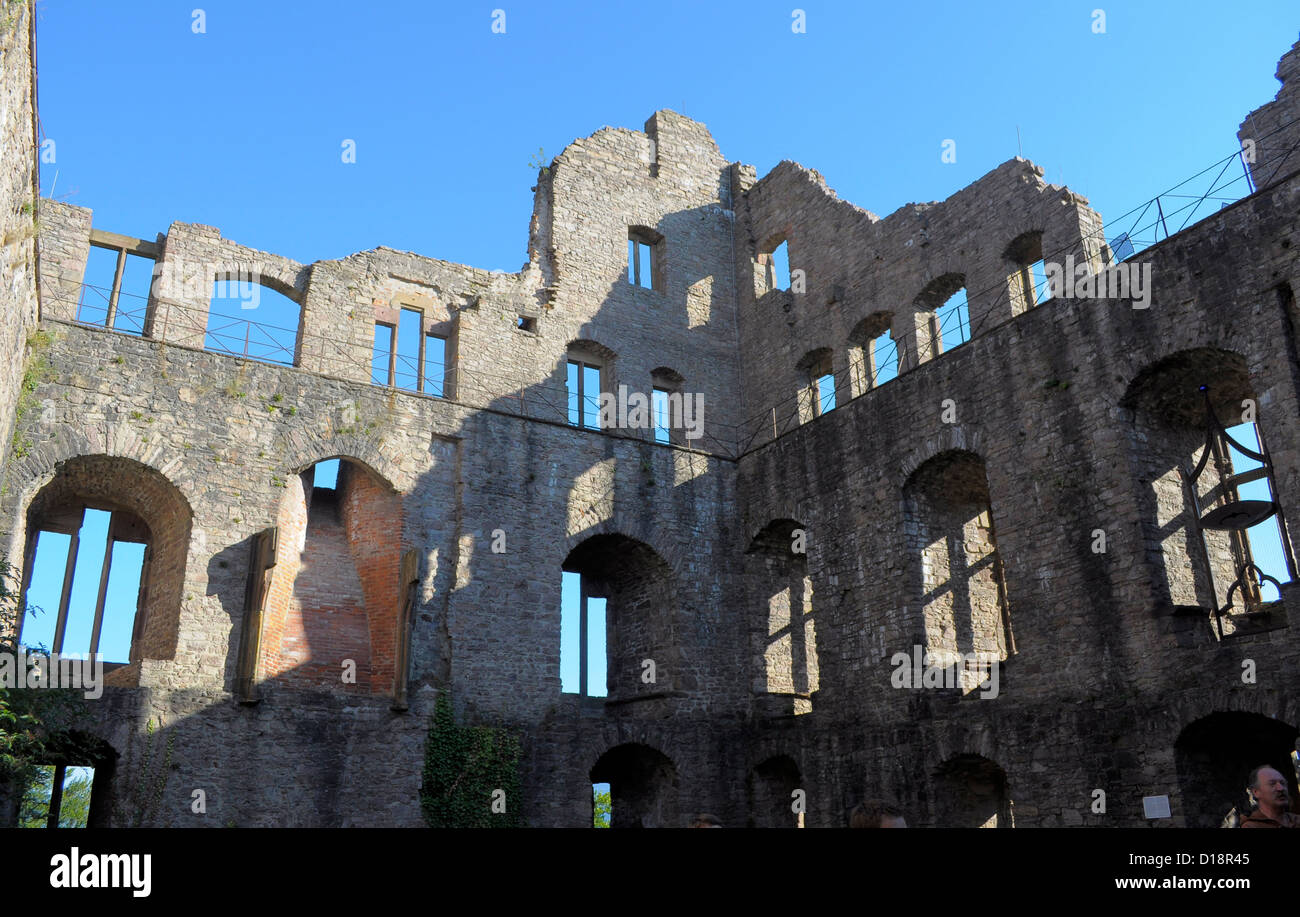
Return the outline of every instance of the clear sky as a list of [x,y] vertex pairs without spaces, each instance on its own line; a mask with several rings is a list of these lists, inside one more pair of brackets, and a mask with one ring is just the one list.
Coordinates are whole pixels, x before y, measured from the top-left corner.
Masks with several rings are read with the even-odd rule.
[[[1243,115],[1274,96],[1276,60],[1296,41],[1300,20],[1294,0],[1260,0],[1249,5],[1197,2],[830,3],[826,2],[515,2],[458,3],[226,0],[40,1],[38,5],[40,115],[46,136],[56,141],[55,162],[42,165],[42,192],[67,201],[94,209],[96,226],[149,239],[176,220],[216,225],[227,238],[307,262],[384,245],[488,269],[517,270],[524,261],[538,148],[549,162],[568,143],[608,125],[639,129],[654,109],[671,108],[708,123],[726,158],[754,164],[762,175],[786,157],[821,171],[840,196],[883,217],[907,202],[943,199],[1022,150],[1056,181],[1082,193],[1110,220],[1233,151]],[[956,163],[940,162],[943,140],[956,140]],[[356,163],[342,162],[343,141],[356,142]],[[1093,9],[1105,11],[1105,33],[1094,33]],[[493,33],[493,8],[503,9],[505,32]],[[804,10],[806,32],[793,32],[795,8]],[[194,33],[196,7],[206,32]]]

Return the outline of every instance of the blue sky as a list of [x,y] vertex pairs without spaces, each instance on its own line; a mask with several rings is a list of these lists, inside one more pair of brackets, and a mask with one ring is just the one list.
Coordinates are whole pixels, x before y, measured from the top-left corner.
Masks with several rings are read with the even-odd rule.
[[[45,134],[56,141],[56,161],[42,166],[42,191],[64,199],[96,210],[96,226],[150,239],[174,220],[216,224],[227,238],[304,261],[340,257],[381,244],[490,269],[517,270],[524,261],[535,171],[528,164],[541,146],[548,161],[568,143],[605,125],[639,128],[656,108],[671,108],[708,123],[727,158],[754,164],[762,175],[786,157],[820,170],[841,196],[882,216],[909,202],[943,199],[1017,153],[1017,126],[1022,152],[1112,218],[1233,151],[1240,119],[1277,92],[1274,69],[1300,28],[1293,3],[1262,1],[1245,13],[1225,3],[1105,3],[1106,33],[1095,35],[1090,2],[889,4],[800,2],[807,31],[792,32],[794,3],[753,2],[712,4],[656,2],[651,16],[643,3],[491,2],[482,4],[205,2],[205,34],[192,32],[195,2],[39,3],[40,114]],[[956,163],[939,161],[945,139],[956,140]],[[505,10],[505,34],[492,33],[494,6]],[[356,141],[356,163],[342,163],[341,144]]]

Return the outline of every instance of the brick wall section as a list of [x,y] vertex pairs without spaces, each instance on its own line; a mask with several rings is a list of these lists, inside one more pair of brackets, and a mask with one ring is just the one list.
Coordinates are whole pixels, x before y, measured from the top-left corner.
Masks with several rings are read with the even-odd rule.
[[258,667],[259,680],[275,677],[291,667],[295,660],[286,658],[282,650],[287,635],[301,631],[301,624],[294,601],[294,588],[302,565],[301,561],[305,547],[308,521],[308,500],[311,489],[309,474],[290,476],[285,483],[285,492],[280,501],[275,521],[277,532],[276,562],[272,571],[263,620]]
[[360,585],[366,616],[370,651],[368,680],[374,693],[391,696],[395,671],[395,662],[400,563],[403,551],[402,532],[403,525],[401,497],[372,474],[353,463],[342,463],[339,484],[339,510],[350,553],[350,560]]

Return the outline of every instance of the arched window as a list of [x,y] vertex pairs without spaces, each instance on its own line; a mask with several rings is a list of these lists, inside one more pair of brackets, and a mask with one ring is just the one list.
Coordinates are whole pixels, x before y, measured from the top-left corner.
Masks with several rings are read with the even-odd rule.
[[801,384],[797,394],[800,421],[805,422],[834,409],[836,405],[836,387],[832,359],[833,353],[830,348],[822,348],[810,352],[799,362],[798,369],[801,376]]
[[1008,294],[1013,316],[1052,298],[1045,271],[1041,231],[1030,231],[1021,234],[1009,244],[1003,256],[1007,269]]
[[969,340],[971,331],[964,276],[959,273],[948,273],[931,281],[914,301],[917,362],[924,362]]
[[750,771],[747,782],[747,792],[750,813],[748,826],[762,828],[788,828],[803,827],[803,812],[796,814],[792,803],[793,795],[802,782],[799,769],[794,760],[786,755],[777,755],[765,760]]
[[276,551],[258,648],[258,679],[320,690],[386,694],[393,690],[397,661],[399,610],[405,598],[401,581],[403,515],[401,497],[375,473],[350,458],[323,460],[288,480],[276,518]]
[[[567,693],[623,700],[670,690],[680,674],[674,624],[677,605],[671,569],[648,544],[620,535],[594,535],[573,549],[562,565],[560,657],[561,691]],[[653,661],[653,678],[647,678],[646,659]]]
[[957,667],[956,676],[966,694],[988,678],[988,666],[1014,652],[1004,580],[998,552],[984,463],[975,453],[952,449],[929,459],[910,476],[904,488],[906,535],[913,561],[912,590],[922,609],[925,647],[931,665],[941,668]]
[[629,828],[680,827],[680,816],[677,809],[678,781],[676,769],[672,761],[660,751],[640,743],[626,743],[614,747],[602,754],[589,773],[592,785],[608,784],[610,797],[610,828]]
[[895,377],[898,369],[898,352],[890,335],[890,327],[894,317],[892,312],[874,312],[856,325],[848,340],[851,397],[857,397]]
[[105,663],[106,684],[130,685],[138,681],[140,660],[174,658],[192,515],[184,497],[162,474],[133,460],[99,455],[67,459],[32,501],[28,510],[23,592],[25,610],[19,621],[18,639],[23,646],[67,656],[98,657]]
[[787,239],[782,235],[778,235],[771,238],[764,244],[759,246],[754,263],[754,274],[755,296],[759,297],[773,291],[790,289],[792,285],[792,278]]
[[757,667],[754,673],[753,691],[759,708],[766,713],[785,716],[810,712],[812,708],[812,694],[819,689],[819,669],[813,600],[813,584],[808,572],[806,530],[796,521],[787,519],[770,522],[754,539],[747,550],[744,562],[747,581],[758,589],[750,600],[754,609],[752,654]]
[[299,348],[302,305],[285,293],[294,292],[281,284],[279,290],[267,285],[268,280],[253,272],[235,271],[219,274],[215,280],[209,309],[204,345],[205,349],[283,365],[295,365]]
[[946,761],[934,772],[934,826],[941,827],[983,828],[1014,828],[1012,804],[1005,771],[996,763],[980,755],[962,754]]
[[1129,442],[1136,480],[1149,482],[1138,493],[1150,564],[1157,570],[1155,604],[1173,613],[1203,614],[1212,619],[1217,635],[1230,636],[1273,626],[1270,605],[1280,599],[1276,585],[1296,578],[1292,541],[1277,498],[1271,459],[1258,422],[1262,411],[1243,358],[1232,352],[1206,348],[1178,352],[1140,371],[1120,403],[1130,412]]

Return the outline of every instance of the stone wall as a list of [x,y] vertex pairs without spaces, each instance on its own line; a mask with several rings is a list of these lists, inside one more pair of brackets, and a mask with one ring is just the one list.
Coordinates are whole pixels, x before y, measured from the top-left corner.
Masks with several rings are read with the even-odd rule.
[[0,373],[0,462],[9,457],[15,409],[18,402],[28,333],[34,326],[38,313],[37,236],[40,217],[38,167],[33,59],[34,23],[34,3],[8,3],[0,14],[0,150],[4,151],[0,167],[0,250],[0,354],[4,368]]

